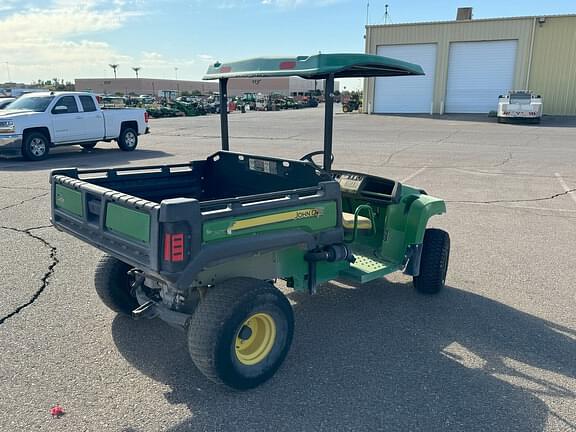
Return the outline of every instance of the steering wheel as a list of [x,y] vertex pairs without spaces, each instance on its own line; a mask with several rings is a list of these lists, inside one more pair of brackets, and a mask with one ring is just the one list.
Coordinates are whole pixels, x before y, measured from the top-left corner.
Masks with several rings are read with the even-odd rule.
[[[325,169],[323,168],[316,163],[313,159],[314,156],[323,155],[324,155],[325,151],[319,150],[321,151],[316,151],[309,153],[305,155],[300,158],[300,161],[304,161],[309,162],[316,168],[320,170],[321,170]],[[334,154],[331,154],[331,161],[333,164],[334,160]]]

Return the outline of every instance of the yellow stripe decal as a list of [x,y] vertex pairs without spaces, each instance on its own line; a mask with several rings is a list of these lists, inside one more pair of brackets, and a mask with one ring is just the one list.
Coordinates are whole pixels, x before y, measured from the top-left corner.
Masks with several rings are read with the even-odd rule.
[[228,233],[235,231],[257,227],[259,226],[295,220],[320,217],[323,213],[323,208],[307,208],[287,212],[274,214],[241,220],[233,222],[229,228]]

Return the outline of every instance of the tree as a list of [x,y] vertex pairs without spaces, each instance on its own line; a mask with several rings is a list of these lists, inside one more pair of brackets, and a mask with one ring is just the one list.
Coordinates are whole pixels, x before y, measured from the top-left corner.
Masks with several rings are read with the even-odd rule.
[[132,67],[132,70],[135,72],[137,80],[139,77],[139,72],[141,69],[141,67]]
[[113,70],[115,80],[117,77],[117,69],[119,66],[119,64],[109,64],[109,68],[110,66]]

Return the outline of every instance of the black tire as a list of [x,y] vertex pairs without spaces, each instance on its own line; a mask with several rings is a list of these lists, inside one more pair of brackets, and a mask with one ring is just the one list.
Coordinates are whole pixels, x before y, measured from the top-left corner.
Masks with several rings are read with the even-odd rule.
[[[225,385],[238,390],[254,388],[271,378],[281,365],[287,354],[293,338],[294,324],[293,312],[290,304],[284,295],[270,283],[250,278],[237,278],[226,281],[223,285],[211,288],[194,313],[188,328],[188,344],[190,356],[197,367],[205,376],[216,383]],[[240,360],[239,344],[249,341],[253,334],[255,339],[263,333],[252,332],[248,318],[252,320],[260,319],[263,315],[274,322],[274,337],[268,339],[268,349],[256,363],[247,364],[246,359]],[[244,337],[241,333],[247,329],[249,334]]]
[[23,141],[22,148],[22,152],[23,156],[26,160],[33,161],[38,161],[46,159],[48,157],[50,145],[50,142],[46,135],[39,132],[32,132],[26,134]]
[[126,127],[121,129],[120,135],[117,140],[119,148],[123,151],[131,151],[135,150],[138,144],[138,136],[137,131],[129,127]]
[[417,291],[427,294],[436,294],[445,286],[445,282],[449,259],[450,249],[450,238],[448,233],[439,229],[426,229],[424,239],[420,267],[420,274],[412,279]]
[[89,143],[83,143],[79,145],[84,149],[89,150],[90,150],[94,148],[97,144],[97,142],[91,142]]
[[131,316],[131,312],[139,306],[135,297],[131,295],[130,277],[127,273],[132,268],[127,264],[109,255],[104,255],[99,262],[96,269],[94,282],[97,294],[105,305],[113,311],[124,315]]

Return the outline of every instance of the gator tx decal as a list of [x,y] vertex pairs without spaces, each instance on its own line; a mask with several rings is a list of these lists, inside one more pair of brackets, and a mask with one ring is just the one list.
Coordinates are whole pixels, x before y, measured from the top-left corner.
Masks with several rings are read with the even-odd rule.
[[228,235],[235,231],[252,228],[260,226],[283,222],[300,220],[304,219],[317,218],[323,215],[324,208],[306,208],[286,212],[251,218],[233,222],[228,229]]

